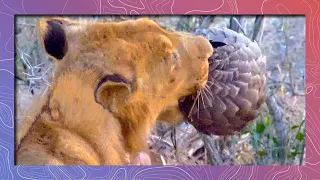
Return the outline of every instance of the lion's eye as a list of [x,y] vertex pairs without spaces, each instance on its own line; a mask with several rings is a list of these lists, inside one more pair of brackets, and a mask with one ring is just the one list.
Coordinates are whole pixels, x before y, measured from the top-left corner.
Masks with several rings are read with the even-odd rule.
[[172,54],[173,63],[174,65],[178,65],[179,68],[180,66],[180,59],[178,53],[174,52]]
[[176,52],[172,52],[174,53],[172,54],[175,60],[179,59],[178,58],[178,56]]

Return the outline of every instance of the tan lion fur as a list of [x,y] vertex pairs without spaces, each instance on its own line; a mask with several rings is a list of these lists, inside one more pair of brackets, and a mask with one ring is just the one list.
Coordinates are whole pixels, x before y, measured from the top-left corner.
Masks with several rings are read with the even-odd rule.
[[[39,39],[45,49],[44,40],[48,30],[48,21],[59,21],[66,35],[68,50],[63,59],[59,60],[49,54],[55,60],[55,73],[51,85],[44,98],[34,106],[33,110],[18,128],[16,156],[16,164],[21,165],[123,165],[127,163],[125,156],[127,152],[132,157],[146,148],[146,138],[153,127],[158,116],[165,120],[171,119],[170,108],[176,106],[179,99],[194,92],[206,83],[208,74],[208,63],[207,58],[211,55],[213,50],[208,41],[201,37],[196,37],[186,34],[166,31],[150,20],[146,19],[131,20],[114,23],[82,21],[78,22],[59,18],[44,18],[38,22]],[[99,84],[103,77],[114,74],[118,75],[126,79],[127,83],[107,82]]]

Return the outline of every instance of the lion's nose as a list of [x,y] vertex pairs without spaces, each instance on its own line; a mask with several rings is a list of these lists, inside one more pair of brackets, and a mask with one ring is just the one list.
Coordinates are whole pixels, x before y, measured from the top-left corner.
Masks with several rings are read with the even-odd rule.
[[208,59],[213,53],[213,48],[208,40],[201,36],[197,36],[190,38],[189,36],[187,43],[187,50],[189,55],[193,60],[196,59],[203,61],[208,61]]
[[194,38],[194,43],[198,50],[198,58],[201,60],[205,60],[207,61],[209,57],[213,54],[213,48],[208,40],[201,36],[198,36]]

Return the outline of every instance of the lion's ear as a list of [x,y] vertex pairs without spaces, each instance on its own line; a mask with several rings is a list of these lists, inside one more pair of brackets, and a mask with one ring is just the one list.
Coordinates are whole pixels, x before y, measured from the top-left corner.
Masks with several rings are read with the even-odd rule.
[[65,26],[69,24],[71,22],[70,21],[62,19],[63,18],[44,18],[39,21],[37,26],[38,30],[38,34],[40,42],[44,50],[48,55],[54,59],[59,60],[63,59],[63,58],[66,54],[68,50],[68,43],[65,28]]
[[120,105],[125,103],[129,97],[131,93],[131,89],[127,81],[123,78],[117,75],[110,75],[101,80],[101,81],[98,85],[98,86],[95,92],[95,98],[97,103],[101,104],[104,108],[109,110],[113,112],[117,112]]

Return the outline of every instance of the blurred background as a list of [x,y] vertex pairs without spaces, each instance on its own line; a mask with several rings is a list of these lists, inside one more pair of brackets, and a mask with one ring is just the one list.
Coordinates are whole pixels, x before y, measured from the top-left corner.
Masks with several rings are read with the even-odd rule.
[[[199,28],[220,27],[226,27],[244,34],[249,38],[258,42],[263,54],[267,57],[267,85],[268,91],[266,103],[261,108],[261,112],[256,120],[252,122],[241,132],[235,135],[223,137],[219,136],[205,137],[194,129],[192,125],[184,123],[176,127],[171,127],[164,123],[158,123],[148,141],[150,149],[150,156],[154,165],[304,165],[305,159],[305,27],[305,16],[258,16],[145,16],[160,24],[164,28],[177,31],[183,31],[193,33]],[[25,113],[31,107],[37,96],[43,96],[50,84],[54,69],[54,63],[43,52],[37,39],[36,22],[41,17],[33,16],[15,16],[15,48],[16,118],[17,123],[22,121]],[[68,18],[80,20],[109,21],[119,21],[139,18],[143,16],[69,16]]]

